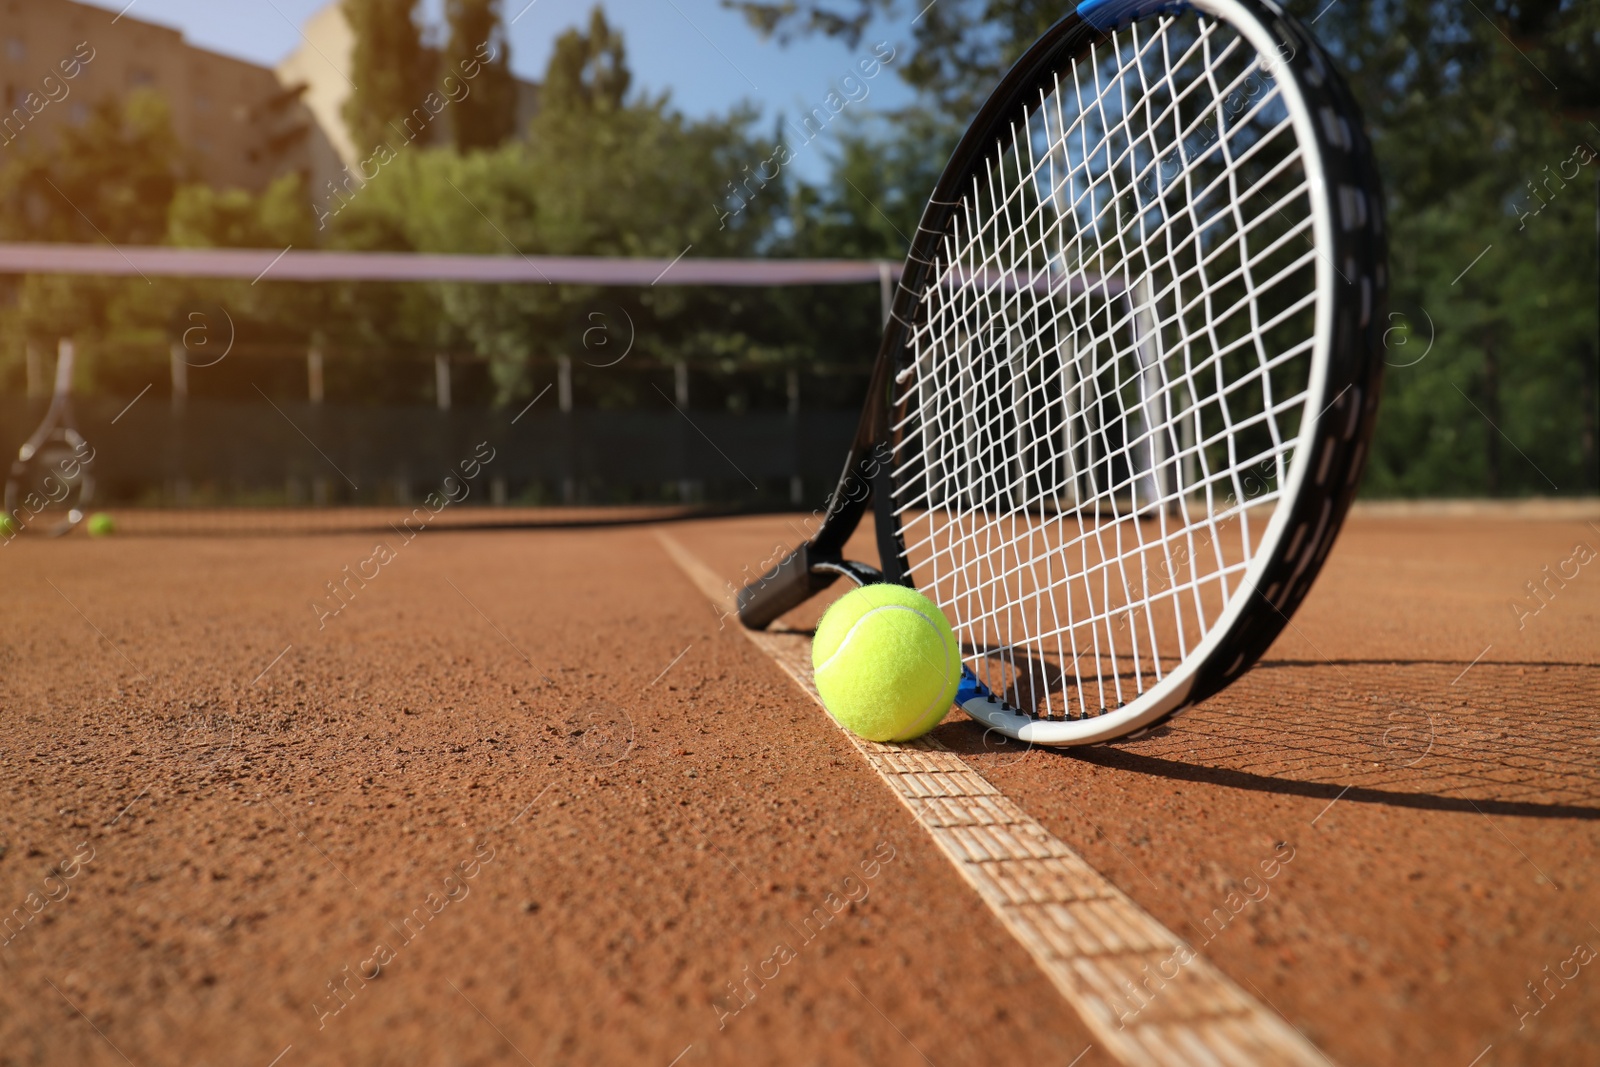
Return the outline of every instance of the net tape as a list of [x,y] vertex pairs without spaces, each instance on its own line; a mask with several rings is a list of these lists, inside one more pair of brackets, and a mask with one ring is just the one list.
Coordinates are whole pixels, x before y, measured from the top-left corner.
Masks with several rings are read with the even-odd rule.
[[885,261],[692,258],[685,255],[672,259],[523,255],[484,255],[253,249],[200,249],[142,246],[97,246],[62,244],[0,243],[0,274],[43,274],[204,278],[292,281],[455,282],[485,284],[562,284],[635,287],[716,285],[721,286],[846,285],[879,282],[885,274],[898,279],[902,267]]

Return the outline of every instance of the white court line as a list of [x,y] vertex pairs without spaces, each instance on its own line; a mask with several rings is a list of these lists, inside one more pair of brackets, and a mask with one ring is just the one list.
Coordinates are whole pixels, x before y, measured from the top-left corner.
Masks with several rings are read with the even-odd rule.
[[[841,729],[989,908],[1034,959],[1103,1047],[1121,1063],[1143,1067],[1190,1067],[1195,1064],[1326,1065],[1329,1059],[1292,1027],[1226,977],[956,755],[930,736],[902,746],[864,741]],[[743,631],[821,706],[812,678],[807,635]],[[728,610],[728,585],[670,535],[658,530],[657,539],[690,580],[722,610]],[[1161,966],[1189,956],[1172,980],[1154,977]],[[1140,988],[1157,988],[1138,1011]]]

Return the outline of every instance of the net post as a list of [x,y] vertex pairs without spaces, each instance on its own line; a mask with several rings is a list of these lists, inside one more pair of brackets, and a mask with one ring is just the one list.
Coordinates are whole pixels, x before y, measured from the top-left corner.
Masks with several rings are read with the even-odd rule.
[[[696,494],[697,480],[689,477],[689,440],[686,432],[680,426],[680,476],[678,482],[678,493],[681,501],[688,504]],[[686,414],[690,403],[690,381],[687,363],[680,361],[673,364],[674,376],[674,402],[680,410]]]
[[175,469],[170,469],[167,487],[173,503],[180,507],[188,506],[190,499],[190,484],[186,474],[187,451],[183,416],[186,409],[188,394],[188,372],[187,349],[181,341],[175,339],[169,343],[169,356],[171,383],[170,411],[172,440],[175,444],[173,465]]
[[43,365],[43,355],[37,342],[31,338],[25,340],[26,386],[26,395],[31,399],[47,395]]
[[324,364],[322,351],[317,346],[312,346],[307,351],[307,366],[308,398],[310,403],[314,405],[321,405],[324,400],[324,378],[323,374]]
[[70,395],[76,351],[74,340],[69,337],[59,338],[55,386],[55,395],[59,397]]
[[1012,414],[1015,433],[1015,451],[1012,457],[1012,509],[1023,510],[1028,499],[1028,456],[1031,448],[1026,371],[1025,348],[1026,342],[1019,337],[1020,328],[1014,326],[1007,330],[1006,340],[1008,373],[1010,377]]
[[799,468],[801,444],[799,419],[800,405],[800,383],[798,369],[791,367],[786,372],[785,382],[786,386],[787,412],[790,434],[790,503],[798,507],[803,501],[803,478]]
[[[1164,458],[1158,444],[1159,424],[1151,407],[1161,390],[1160,383],[1152,381],[1153,372],[1158,374],[1159,352],[1152,358],[1150,334],[1153,316],[1148,315],[1148,278],[1142,275],[1122,294],[1128,313],[1134,356],[1139,368],[1137,379],[1138,411],[1145,446],[1141,449],[1128,449],[1130,465],[1141,451],[1145,468],[1129,488],[1135,501],[1134,514],[1142,514],[1145,508],[1158,503],[1162,497],[1161,470]],[[1144,507],[1137,506],[1141,483],[1148,502]]]
[[1081,500],[1078,452],[1076,390],[1080,376],[1077,333],[1070,325],[1060,347],[1063,352],[1061,401],[1062,407],[1063,492],[1058,501],[1058,508],[1076,511]]
[[434,356],[436,396],[436,403],[439,411],[446,412],[452,408],[452,391],[450,358],[447,354],[439,353]]
[[558,379],[557,386],[558,409],[561,415],[562,435],[561,459],[563,468],[562,479],[562,502],[567,505],[576,504],[576,483],[572,466],[572,439],[571,416],[573,406],[572,385],[572,362],[569,356],[562,355],[557,358]]
[[186,350],[180,342],[174,340],[169,347],[169,352],[171,383],[171,409],[175,414],[183,411],[186,404],[188,393],[188,364],[185,358]]
[[[923,477],[927,501],[930,507],[938,507],[944,503],[949,482],[949,475],[944,462],[944,442],[939,434],[928,431],[926,427],[921,427],[923,464]],[[919,411],[926,412],[935,409],[937,388],[934,378],[935,366],[932,349],[926,349],[918,354],[917,373],[918,405]]]

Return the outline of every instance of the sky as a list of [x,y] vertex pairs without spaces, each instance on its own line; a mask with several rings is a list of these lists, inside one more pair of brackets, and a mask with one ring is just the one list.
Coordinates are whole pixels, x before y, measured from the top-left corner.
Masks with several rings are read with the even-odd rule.
[[[604,0],[607,18],[623,31],[636,90],[669,91],[676,107],[693,117],[723,112],[743,99],[760,105],[768,123],[781,111],[792,117],[820,105],[829,91],[878,40],[888,40],[905,57],[910,12],[895,23],[884,24],[854,52],[835,40],[805,39],[785,47],[762,39],[738,13],[725,9],[719,0]],[[79,0],[106,9],[180,29],[192,44],[264,65],[273,66],[299,45],[298,27],[328,0],[132,0]],[[513,68],[519,76],[540,81],[556,37],[568,27],[587,24],[592,0],[502,0],[509,27]],[[868,84],[871,93],[859,108],[894,108],[909,102],[911,94],[890,68]],[[820,140],[796,162],[800,175],[815,181],[825,174],[825,142]],[[423,0],[426,21],[441,26],[443,0]]]

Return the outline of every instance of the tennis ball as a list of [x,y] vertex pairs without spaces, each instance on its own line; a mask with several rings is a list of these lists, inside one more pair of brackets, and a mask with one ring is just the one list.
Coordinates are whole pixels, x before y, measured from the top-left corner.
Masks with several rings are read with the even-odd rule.
[[853,590],[829,607],[818,626],[813,645],[814,681],[828,711],[839,723],[865,739],[876,741],[909,741],[928,732],[941,721],[953,703],[961,677],[961,651],[950,624],[938,606],[916,590],[893,584],[874,584]]
[[10,514],[0,513],[0,536],[12,536],[21,531],[21,526]]
[[89,535],[96,537],[109,535],[115,532],[116,527],[113,519],[108,513],[99,512],[90,516],[86,525]]

